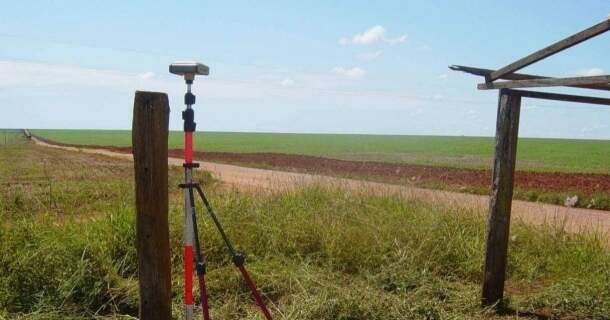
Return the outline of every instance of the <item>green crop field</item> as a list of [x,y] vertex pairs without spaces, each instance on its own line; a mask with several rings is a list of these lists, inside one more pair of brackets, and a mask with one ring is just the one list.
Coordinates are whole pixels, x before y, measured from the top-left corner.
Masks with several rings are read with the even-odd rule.
[[[382,161],[455,167],[480,168],[490,168],[493,155],[494,139],[489,137],[457,137],[386,135],[322,134],[250,133],[208,132],[197,132],[195,147],[198,150],[232,152],[272,152],[311,155],[350,160],[361,160]],[[610,141],[602,140],[578,140],[522,138],[519,140],[517,170],[578,172],[610,174]],[[31,130],[35,134],[61,143],[115,146],[131,146],[131,131],[109,130]],[[182,148],[182,132],[171,132],[169,142],[171,148]]]
[[[199,170],[194,178],[203,182],[216,209],[237,249],[247,253],[247,264],[277,319],[331,320],[416,319],[607,319],[610,312],[610,259],[604,234],[568,234],[560,226],[528,226],[518,220],[513,222],[509,247],[505,309],[508,313],[502,316],[481,308],[479,303],[486,222],[481,212],[442,206],[388,195],[373,196],[330,187],[316,186],[274,193],[262,190],[245,192],[224,187]],[[15,132],[0,149],[0,319],[134,319],[138,311],[138,298],[133,163],[102,156],[35,146]],[[208,262],[207,277],[213,319],[262,319],[247,290],[227,255],[211,221],[200,214],[203,252]],[[181,250],[183,214],[182,190],[169,187],[169,208],[172,278],[172,310],[174,319],[183,319]],[[169,185],[176,186],[184,175],[181,168],[171,167]]]

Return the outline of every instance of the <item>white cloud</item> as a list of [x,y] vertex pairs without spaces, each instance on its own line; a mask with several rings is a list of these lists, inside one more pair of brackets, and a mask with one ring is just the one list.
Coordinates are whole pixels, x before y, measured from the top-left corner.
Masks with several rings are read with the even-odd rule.
[[378,51],[361,53],[361,54],[358,55],[358,59],[366,61],[370,61],[376,59],[382,55],[383,51],[379,50]]
[[364,45],[371,44],[383,39],[385,33],[385,29],[379,25],[377,25],[370,28],[363,33],[354,35],[352,39],[352,44],[359,44]]
[[599,125],[594,125],[582,127],[580,131],[582,134],[586,134],[593,133],[600,131],[606,131],[606,130],[608,127],[608,125],[601,125],[597,124]]
[[354,44],[355,45],[368,45],[376,43],[382,41],[388,43],[392,45],[404,42],[406,41],[407,37],[406,35],[402,35],[398,37],[394,38],[390,38],[386,37],[386,31],[384,27],[380,25],[376,25],[361,33],[356,33],[352,38],[343,37],[338,40],[339,44],[344,45]]
[[[367,90],[350,90],[346,88],[350,81],[366,76],[366,71],[359,67],[338,67],[332,69],[332,73],[314,74],[306,74],[302,73],[273,75],[264,80],[256,79],[217,79],[213,77],[197,78],[194,84],[193,91],[201,98],[211,98],[235,100],[268,99],[276,97],[294,99],[314,99],[332,104],[338,101],[347,105],[375,105],[400,106],[406,108],[418,103],[426,103],[427,99],[395,92],[379,92]],[[113,96],[120,97],[132,97],[135,90],[167,92],[171,97],[181,97],[185,91],[184,82],[175,76],[157,74],[151,77],[144,72],[128,72],[117,70],[86,68],[80,66],[7,60],[0,60],[0,97],[23,92],[33,92],[48,95],[65,96],[65,92],[96,92],[101,97]],[[295,85],[289,87],[280,85],[287,79],[292,80]]]
[[406,35],[404,35],[394,38],[388,38],[384,39],[384,41],[392,45],[399,44],[397,43],[402,43],[406,41],[407,37]]
[[281,86],[285,87],[289,87],[294,85],[295,83],[295,81],[290,78],[285,78],[280,82]]
[[[105,93],[117,92],[121,94],[132,93],[137,90],[161,91],[180,95],[184,93],[184,82],[177,78],[169,75],[165,76],[158,76],[150,72],[138,73],[115,70],[86,68],[80,66],[4,60],[0,60],[0,89],[29,89],[37,91],[55,93],[73,90],[88,89],[94,89]],[[252,81],[201,79],[193,85],[200,90],[201,94],[209,97],[230,98],[257,98],[266,95],[271,89],[271,85],[266,86]]]
[[595,76],[604,75],[605,73],[605,71],[603,69],[599,68],[588,68],[590,69],[585,69],[579,70],[576,72],[575,73],[576,76]]
[[366,74],[365,70],[359,67],[346,68],[340,67],[336,67],[332,69],[332,72],[338,75],[346,77],[352,79],[359,79],[363,78]]
[[15,87],[30,86],[39,88],[44,87],[52,87],[66,85],[68,86],[75,85],[83,87],[89,86],[110,87],[122,87],[132,85],[143,80],[151,80],[146,73],[138,74],[112,70],[105,70],[85,68],[77,66],[53,64],[14,61],[0,61],[0,87]]
[[[418,114],[417,108],[430,103],[444,103],[450,101],[465,102],[445,98],[441,95],[429,96],[408,95],[401,92],[349,89],[351,81],[365,77],[367,73],[363,68],[355,67],[334,67],[330,73],[315,74],[295,73],[272,74],[263,79],[219,79],[212,77],[199,78],[195,81],[193,91],[202,99],[215,98],[229,101],[242,100],[252,101],[256,99],[293,99],[290,101],[304,101],[312,99],[318,104],[359,106],[397,108],[405,110],[413,110]],[[151,74],[147,72],[128,72],[116,70],[85,68],[80,66],[5,60],[0,60],[0,98],[11,97],[20,94],[30,95],[34,93],[65,98],[66,92],[86,92],[95,94],[94,99],[104,100],[108,97],[130,100],[135,90],[166,92],[171,98],[182,97],[185,90],[184,82],[172,75]],[[291,80],[295,85],[282,87],[281,83],[290,84]]]
[[152,72],[146,72],[138,75],[142,79],[150,79],[154,77],[156,75]]
[[448,79],[448,75],[446,74],[440,74],[438,78],[441,80],[445,80]]

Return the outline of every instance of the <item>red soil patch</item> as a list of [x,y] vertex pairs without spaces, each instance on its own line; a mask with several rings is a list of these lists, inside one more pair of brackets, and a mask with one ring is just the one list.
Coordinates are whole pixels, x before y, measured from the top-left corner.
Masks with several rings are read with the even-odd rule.
[[[349,161],[302,155],[270,153],[237,153],[215,152],[195,152],[195,158],[202,160],[264,165],[276,168],[288,169],[330,175],[345,175],[379,177],[387,180],[401,182],[412,182],[417,184],[438,183],[460,187],[479,187],[488,188],[491,182],[491,170],[480,170],[394,163],[363,161]],[[516,171],[516,188],[528,190],[532,189],[558,192],[565,191],[580,192],[588,195],[598,192],[610,192],[610,176],[599,174],[550,173]],[[170,150],[170,154],[175,157],[182,157],[182,150]]]
[[[240,153],[218,152],[195,152],[195,158],[204,161],[221,162],[268,166],[273,168],[326,175],[337,175],[359,177],[372,177],[394,182],[411,183],[419,185],[434,184],[441,184],[459,188],[464,187],[489,188],[491,181],[491,170],[483,170],[456,168],[367,161],[353,161],[332,159],[314,156],[274,153]],[[516,187],[522,190],[539,190],[555,192],[578,192],[589,196],[595,193],[610,193],[610,175],[575,173],[556,173],[516,171]],[[131,147],[118,147],[77,145],[63,144],[37,137],[48,143],[76,147],[101,148],[124,153],[131,153]],[[171,157],[183,158],[183,151],[179,149],[173,149],[168,151]]]

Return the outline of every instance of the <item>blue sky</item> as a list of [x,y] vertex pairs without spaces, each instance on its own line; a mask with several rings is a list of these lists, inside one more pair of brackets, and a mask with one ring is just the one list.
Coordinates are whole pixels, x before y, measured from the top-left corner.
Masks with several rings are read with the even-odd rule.
[[[568,1],[447,1],[187,1],[165,2],[141,1],[3,1],[0,21],[0,127],[130,129],[134,90],[164,91],[170,95],[172,129],[180,129],[184,85],[180,78],[168,74],[167,65],[176,60],[199,60],[211,66],[211,76],[197,79],[194,88],[197,97],[196,114],[198,130],[229,131],[307,132],[492,136],[494,132],[497,91],[476,91],[477,77],[451,72],[446,66],[453,64],[498,68],[533,51],[603,20],[610,14],[610,3],[606,0]],[[610,108],[530,100],[524,100],[520,136],[610,139]],[[610,73],[610,32],[523,70],[552,76]],[[609,94],[577,90],[560,91],[605,96]]]

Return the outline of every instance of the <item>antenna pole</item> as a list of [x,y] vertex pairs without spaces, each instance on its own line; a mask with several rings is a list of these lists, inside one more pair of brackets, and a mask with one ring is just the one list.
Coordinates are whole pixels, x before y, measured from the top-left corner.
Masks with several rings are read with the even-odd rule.
[[191,93],[191,88],[194,78],[194,74],[185,74],[185,79],[187,86],[187,92],[185,96],[186,109],[182,113],[182,117],[184,121],[184,155],[185,183],[180,185],[184,190],[184,201],[185,215],[183,248],[184,268],[184,278],[185,284],[184,288],[185,320],[193,320],[193,296],[192,289],[193,263],[195,263],[195,269],[198,278],[200,293],[200,300],[204,320],[210,319],[205,278],[206,267],[201,251],[198,233],[194,195],[192,186],[193,180],[193,169],[200,165],[193,162],[193,134],[196,128],[192,106],[195,102],[195,96]]

